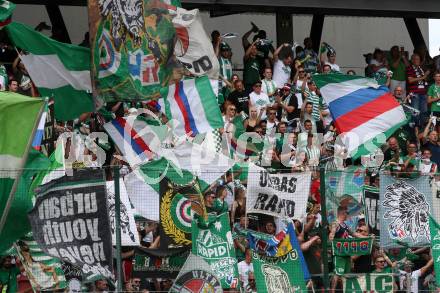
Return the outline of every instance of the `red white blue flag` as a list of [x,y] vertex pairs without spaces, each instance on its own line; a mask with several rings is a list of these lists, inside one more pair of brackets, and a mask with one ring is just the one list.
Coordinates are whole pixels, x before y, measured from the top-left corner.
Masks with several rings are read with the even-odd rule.
[[379,86],[375,80],[363,77],[338,74],[322,74],[313,76],[315,82],[328,106],[336,127],[341,136],[340,137],[352,158],[356,158],[373,152],[390,136],[400,127],[407,122],[405,114],[402,107],[385,86]]
[[174,133],[178,136],[190,135],[194,136],[200,133],[206,133],[218,128],[223,128],[224,124],[222,116],[216,98],[216,90],[213,86],[218,85],[218,81],[212,82],[205,76],[200,78],[183,80],[161,90],[162,99],[158,100],[161,107],[161,111],[171,120]]

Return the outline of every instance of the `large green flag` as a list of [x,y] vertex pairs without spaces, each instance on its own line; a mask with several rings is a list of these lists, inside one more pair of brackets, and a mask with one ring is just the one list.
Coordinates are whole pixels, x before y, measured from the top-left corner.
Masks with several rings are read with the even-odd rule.
[[[15,216],[21,216],[26,219],[26,208],[30,201],[26,188],[26,184],[22,186],[15,182],[21,174],[21,178],[29,179],[31,169],[21,173],[19,170],[25,167],[25,160],[32,142],[35,131],[43,109],[44,103],[43,99],[31,98],[18,94],[7,92],[0,92],[0,123],[1,127],[0,144],[0,240],[0,251],[7,249],[11,246],[14,241],[24,234],[20,226],[12,223],[20,223],[20,219]],[[27,163],[34,162],[38,165],[39,160],[30,155]],[[11,192],[14,187],[15,192]]]
[[228,213],[223,213],[210,223],[207,229],[201,228],[196,217],[192,220],[192,253],[199,256],[203,257],[206,262],[210,265],[214,274],[221,282],[223,288],[236,288],[238,284],[238,276],[237,261],[229,221]]
[[430,234],[431,238],[432,255],[434,262],[434,269],[436,273],[435,275],[437,284],[440,284],[440,225],[436,222],[432,216],[431,214],[429,217]]
[[63,43],[53,40],[25,25],[20,23],[13,22],[7,26],[7,30],[8,34],[15,46],[27,51],[28,54],[21,54],[20,58],[24,64],[32,80],[42,96],[53,97],[55,102],[54,105],[54,113],[56,119],[65,121],[77,118],[84,112],[92,112],[94,109],[91,93],[92,89],[91,85],[90,68],[90,49],[84,47]]
[[252,253],[252,259],[256,283],[258,292],[272,293],[283,292],[307,292],[306,284],[304,277],[298,252],[296,249],[292,249],[290,252],[283,256],[279,257],[272,257],[260,255],[254,251]]
[[38,174],[34,178],[30,187],[30,192],[33,196],[35,188],[39,186],[47,183],[52,180],[59,178],[65,175],[64,156],[64,144],[58,144],[54,152],[50,155],[49,160],[50,160],[50,164],[47,168],[43,170],[39,170]]

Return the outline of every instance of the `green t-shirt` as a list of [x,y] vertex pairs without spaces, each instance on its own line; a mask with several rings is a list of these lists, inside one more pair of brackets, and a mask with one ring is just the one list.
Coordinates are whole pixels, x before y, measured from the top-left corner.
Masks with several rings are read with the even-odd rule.
[[409,159],[410,159],[410,164],[414,165],[415,169],[413,170],[418,170],[419,168],[420,159],[411,158],[407,155],[402,157],[402,161],[405,162]]
[[406,68],[404,63],[400,60],[397,67],[393,67],[392,64],[393,62],[391,58],[389,58],[388,61],[388,63],[390,67],[390,69],[393,73],[392,77],[390,78],[393,80],[402,81],[406,81]]
[[388,274],[392,273],[392,268],[388,266],[387,267],[383,267],[385,268],[380,272],[376,270],[376,269],[372,271],[373,275],[374,273],[377,274]]
[[20,274],[20,269],[15,266],[14,266],[9,269],[0,268],[0,284],[1,288],[0,293],[13,293],[17,292],[17,281],[16,276]]
[[[440,97],[440,85],[432,84],[429,88],[427,94],[429,96],[436,98],[436,97]],[[435,102],[431,103],[431,111],[434,112],[440,112],[440,101]]]
[[258,81],[260,81],[260,65],[257,59],[258,58],[249,58],[245,61],[244,66],[244,84],[248,86],[253,84]]

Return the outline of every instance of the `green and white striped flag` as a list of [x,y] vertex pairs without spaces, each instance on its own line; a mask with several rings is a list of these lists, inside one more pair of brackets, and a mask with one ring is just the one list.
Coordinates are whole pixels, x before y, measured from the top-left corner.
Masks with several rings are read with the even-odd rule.
[[[0,144],[0,237],[0,252],[9,248],[13,242],[30,230],[30,226],[23,223],[23,225],[13,225],[22,219],[26,219],[27,208],[32,207],[27,188],[27,180],[31,178],[33,174],[30,169],[23,172],[18,171],[24,168],[30,147],[41,115],[44,107],[44,101],[40,99],[27,97],[19,94],[8,92],[0,92],[0,123],[1,127]],[[32,166],[35,169],[33,162],[38,166],[41,162],[38,156],[31,156],[28,158],[26,167]],[[41,153],[36,152],[36,155]],[[21,176],[20,180],[17,178]]]
[[162,159],[151,161],[142,165],[131,173],[125,176],[125,181],[130,200],[139,215],[151,220],[159,221],[159,185],[161,178],[165,176],[171,181],[177,184],[186,184],[193,180],[197,175],[202,191],[224,174],[228,170],[233,166],[234,162],[224,155],[206,150],[196,144],[186,143],[173,149],[166,149],[161,153]]
[[90,49],[84,47],[62,43],[51,39],[44,35],[23,24],[14,22],[6,27],[8,34],[15,46],[24,50],[27,54],[19,55],[32,79],[32,80],[42,96],[53,97],[55,102],[54,106],[55,119],[64,121],[71,120],[79,117],[82,113],[94,111],[93,100],[91,94],[92,90],[90,72]]
[[58,289],[63,289],[67,287],[67,284],[60,260],[44,253],[33,238],[31,233],[22,238],[14,244],[14,246],[26,272],[28,278],[34,290],[44,291]]

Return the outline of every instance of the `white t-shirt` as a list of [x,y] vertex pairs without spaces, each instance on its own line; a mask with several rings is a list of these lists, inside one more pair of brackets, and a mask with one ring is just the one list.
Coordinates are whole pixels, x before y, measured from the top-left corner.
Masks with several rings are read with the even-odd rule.
[[336,72],[340,72],[340,68],[339,65],[330,63],[328,62],[325,63],[325,64],[330,66],[332,71]]
[[291,70],[290,66],[286,66],[281,60],[277,60],[274,64],[273,71],[273,79],[277,85],[281,87],[290,80]]
[[[250,103],[254,106],[255,106],[259,115],[259,112],[262,107],[266,107],[270,105],[270,101],[268,95],[263,92],[262,91],[259,95],[254,92],[253,92],[249,95],[250,101]],[[261,118],[262,120],[266,119],[266,112],[265,110],[262,114]]]
[[[414,271],[411,274],[411,292],[416,293],[414,292],[419,292],[418,289],[418,279],[420,278],[421,274],[421,269]],[[400,271],[400,288],[406,288],[405,283],[407,281],[406,278],[407,273],[404,271]]]
[[254,272],[253,266],[252,262],[249,264],[248,265],[244,259],[243,261],[239,262],[237,266],[238,266],[238,270],[240,278],[245,288],[248,284],[248,280],[249,272]]
[[267,122],[266,132],[270,132],[268,131],[271,130],[275,128],[276,128],[276,127],[278,124],[279,123],[275,120],[274,122],[270,122],[268,119]]
[[[302,85],[304,81],[298,79],[296,82],[296,91],[298,91],[295,95],[297,98],[298,104],[298,108],[301,109],[303,102],[302,94],[301,91]],[[305,89],[308,89],[308,87],[306,83]]]

